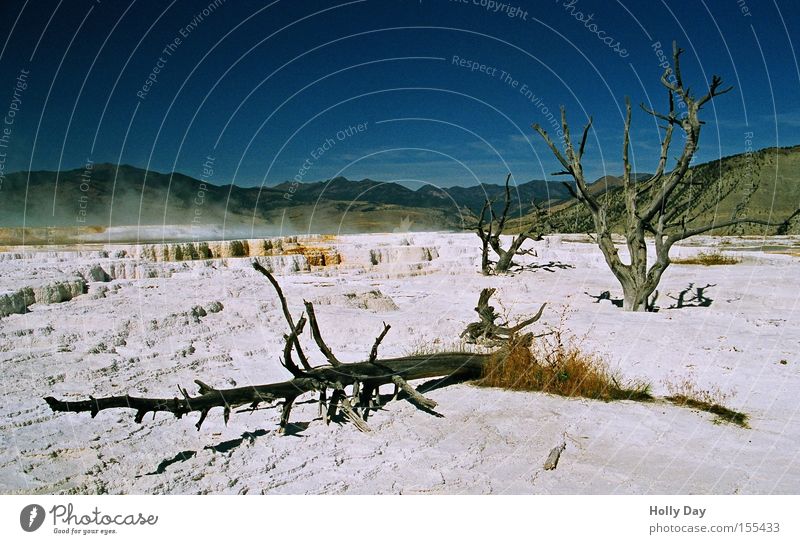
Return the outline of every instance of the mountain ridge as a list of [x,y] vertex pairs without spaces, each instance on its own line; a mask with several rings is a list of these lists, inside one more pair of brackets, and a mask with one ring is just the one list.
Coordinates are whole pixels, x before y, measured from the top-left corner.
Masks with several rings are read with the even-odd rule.
[[[0,202],[0,227],[28,227],[99,225],[103,226],[181,224],[191,221],[203,224],[232,220],[239,223],[270,224],[285,216],[284,210],[311,206],[326,211],[374,212],[376,207],[419,209],[433,209],[443,213],[477,214],[487,195],[492,198],[502,196],[504,186],[493,184],[448,188],[424,186],[414,190],[397,183],[369,179],[351,180],[340,176],[329,180],[298,183],[287,181],[274,186],[244,187],[232,184],[223,185],[195,178],[176,171],[165,173],[139,168],[130,164],[97,163],[86,167],[60,171],[36,170],[6,174]],[[526,212],[533,201],[564,199],[569,193],[560,183],[532,180],[514,187],[518,213]],[[437,217],[439,226],[458,229],[456,220]]]
[[[671,200],[679,206],[687,228],[745,218],[782,223],[800,208],[800,145],[784,147],[773,147],[723,157],[691,167],[687,181],[674,192]],[[592,232],[594,228],[591,214],[574,200],[560,202],[551,208],[551,220],[556,229],[565,232]],[[597,195],[606,205],[608,221],[614,232],[623,233],[626,211],[621,181],[608,184],[608,188]],[[800,233],[800,215],[779,228],[744,223],[714,230],[710,234],[721,235],[767,235],[779,233],[794,234]],[[519,220],[521,224],[533,222],[534,217],[530,215]]]
[[[370,179],[350,180],[341,176],[322,181],[296,183],[289,180],[273,186],[245,187],[231,184],[220,185],[177,172],[163,173],[126,164],[99,163],[64,171],[39,170],[6,174],[0,193],[0,228],[85,227],[89,226],[182,225],[250,229],[253,234],[319,232],[386,232],[409,227],[415,230],[461,230],[472,227],[487,197],[501,203],[505,187],[499,184],[441,187],[426,185],[413,189],[397,183]],[[714,191],[697,195],[698,217],[703,220],[739,213],[759,218],[784,216],[800,205],[800,146],[772,148],[726,157],[691,167]],[[593,227],[587,212],[573,200],[562,181],[532,180],[512,186],[511,227],[532,222],[533,202],[551,208],[555,225],[564,232],[585,232]],[[611,200],[610,221],[619,227],[623,216],[620,201],[621,177],[606,175],[591,184],[592,193]],[[740,227],[727,232],[743,232]]]

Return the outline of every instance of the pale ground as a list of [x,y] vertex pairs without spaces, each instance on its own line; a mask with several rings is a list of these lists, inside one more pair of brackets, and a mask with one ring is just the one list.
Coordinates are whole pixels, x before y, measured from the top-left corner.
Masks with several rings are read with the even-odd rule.
[[[649,380],[656,395],[668,394],[666,382],[692,381],[701,389],[717,388],[728,395],[725,404],[750,415],[750,429],[715,422],[712,415],[663,403],[603,402],[457,385],[430,392],[444,418],[436,418],[403,401],[391,402],[368,419],[373,432],[364,435],[349,424],[323,425],[314,402],[298,403],[291,416],[296,431],[287,437],[276,434],[279,407],[233,416],[226,428],[220,411],[212,411],[200,432],[195,429],[196,413],[179,420],[162,413],[137,425],[130,410],[103,411],[94,420],[87,414],[52,414],[41,397],[79,398],[116,394],[174,397],[178,383],[194,392],[195,377],[219,388],[288,379],[278,360],[286,327],[272,288],[243,258],[163,263],[135,258],[136,248],[50,252],[28,250],[0,254],[0,295],[83,275],[89,291],[62,303],[32,303],[28,313],[0,317],[0,493],[800,493],[800,258],[738,249],[759,240],[727,239],[726,252],[744,257],[740,265],[711,267],[672,265],[662,281],[659,313],[629,313],[585,294],[622,294],[596,247],[573,236],[553,237],[536,244],[540,261],[559,261],[575,268],[529,271],[509,278],[478,275],[478,239],[472,234],[413,234],[343,236],[331,242],[343,257],[343,265],[302,272],[303,256],[274,259],[278,277],[297,317],[304,299],[315,300],[323,335],[341,360],[364,360],[384,320],[393,326],[381,347],[381,356],[401,356],[419,347],[453,347],[473,311],[481,287],[498,287],[494,305],[505,307],[511,319],[533,314],[542,302],[550,303],[535,333],[565,317],[565,327],[589,351],[599,353],[626,378]],[[711,306],[668,309],[677,293],[691,283],[706,288]],[[541,470],[546,456],[566,436],[567,446],[555,471]],[[691,255],[721,240],[708,238],[674,249],[674,255]],[[222,302],[223,310],[196,317],[191,309]],[[305,347],[319,365],[324,360],[305,334]],[[102,275],[95,265],[117,279],[92,281]],[[774,242],[798,245],[797,238]]]

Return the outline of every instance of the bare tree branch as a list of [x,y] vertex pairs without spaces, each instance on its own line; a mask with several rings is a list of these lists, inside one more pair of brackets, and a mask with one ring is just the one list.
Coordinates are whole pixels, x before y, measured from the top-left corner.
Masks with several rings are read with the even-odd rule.
[[[290,331],[294,331],[296,328],[285,298],[281,289],[280,286],[271,273],[264,268],[258,261],[253,260],[252,264],[255,270],[266,276],[278,295],[285,318],[289,326]],[[303,351],[299,341],[295,336],[294,342],[296,351],[302,365],[306,370],[310,370],[311,367]]]
[[712,223],[692,228],[688,228],[683,224],[680,231],[669,235],[670,245],[684,239],[718,229],[745,223],[762,225],[770,227],[780,227],[784,225],[789,221],[800,213],[800,208],[786,220],[779,222],[773,222],[765,220],[746,218],[728,220],[720,223]]
[[707,94],[700,98],[697,102],[697,107],[698,109],[715,97],[730,92],[733,88],[733,86],[730,86],[724,89],[720,90],[719,87],[721,85],[722,81],[720,77],[716,75],[712,75],[712,81],[709,87]]
[[304,316],[301,317],[296,326],[295,330],[291,331],[289,335],[284,335],[285,341],[283,366],[293,374],[296,378],[304,374],[294,362],[292,358],[292,349],[295,344],[305,325],[306,321]]
[[505,224],[508,214],[510,207],[511,202],[510,187],[509,183],[511,178],[511,173],[508,173],[505,182],[504,205],[501,217],[499,221],[497,230],[500,234],[504,230]]
[[341,365],[341,363],[335,356],[332,351],[323,340],[316,317],[312,302],[304,301],[305,308],[308,315],[313,337],[320,350],[332,366],[336,367]]
[[395,375],[392,378],[393,383],[408,396],[408,400],[426,410],[432,410],[437,406],[436,402],[422,395],[406,381],[400,377]]
[[384,329],[376,339],[371,350],[369,358],[369,363],[375,363],[377,358],[378,348],[381,343],[391,327],[389,324],[384,323]]
[[626,113],[624,125],[623,136],[622,156],[623,160],[623,182],[626,192],[633,192],[634,206],[635,206],[635,193],[631,183],[631,167],[629,159],[630,139],[630,130],[632,110],[629,97],[625,97],[626,109]]
[[584,127],[578,155],[577,159],[580,161],[582,159],[584,152],[588,134],[589,130],[592,125],[592,117],[590,117],[588,123]]
[[[658,164],[655,173],[647,180],[643,186],[644,190],[648,188],[662,177],[667,163],[669,150],[670,149],[672,136],[675,125],[680,123],[675,119],[674,100],[673,90],[668,90],[669,112],[668,116],[666,116],[669,121],[665,129],[665,135],[661,142],[660,154]],[[648,112],[658,117],[660,116],[654,112]],[[643,109],[648,110],[642,105]]]
[[563,155],[547,133],[538,123],[534,123],[532,127],[536,132],[540,134],[543,139],[548,146],[567,172],[571,173],[571,165]]

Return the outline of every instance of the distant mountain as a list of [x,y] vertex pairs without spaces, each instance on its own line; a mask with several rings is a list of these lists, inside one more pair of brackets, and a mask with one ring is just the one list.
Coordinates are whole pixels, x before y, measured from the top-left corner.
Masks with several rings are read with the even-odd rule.
[[[395,183],[370,180],[353,181],[340,177],[325,181],[298,184],[288,182],[272,187],[248,188],[232,185],[218,186],[178,173],[168,174],[145,170],[131,166],[104,163],[62,172],[43,171],[19,172],[7,175],[0,191],[0,227],[106,227],[136,225],[225,225],[230,230],[249,228],[261,233],[276,229],[282,232],[352,232],[364,229],[390,231],[402,224],[416,230],[460,229],[472,222],[487,196],[501,199],[505,188],[499,185],[441,188],[426,185],[416,191]],[[513,188],[513,213],[520,215],[529,212],[532,201],[561,200],[569,195],[563,184],[531,181]]]
[[197,216],[202,223],[222,222],[225,212],[234,216],[252,214],[257,190],[237,188],[228,195],[228,188],[211,185],[179,173],[171,175],[148,171],[128,165],[96,164],[86,168],[59,172],[46,171],[20,172],[7,175],[0,194],[0,225],[7,227],[24,225],[34,227],[56,226],[61,227],[138,225],[181,224],[189,223]]
[[[429,185],[413,190],[399,184],[366,179],[355,181],[340,177],[331,180],[299,184],[287,182],[272,187],[252,188],[212,185],[179,173],[157,173],[127,165],[97,164],[87,168],[60,172],[38,171],[7,174],[0,189],[0,243],[14,243],[21,235],[21,225],[27,226],[26,240],[41,240],[43,235],[30,229],[56,227],[69,239],[70,229],[104,229],[121,226],[183,226],[212,227],[224,237],[265,236],[281,233],[324,233],[387,232],[409,230],[461,230],[473,226],[486,198],[494,199],[498,210],[503,198],[504,186],[497,184],[442,188]],[[748,154],[727,157],[691,168],[696,183],[680,188],[688,194],[686,214],[697,222],[729,219],[733,214],[764,219],[786,217],[800,205],[800,146],[789,148],[770,148]],[[531,220],[532,202],[548,204],[558,229],[565,232],[587,232],[593,228],[589,214],[571,196],[567,187],[560,181],[533,180],[512,187],[511,223],[517,228]],[[596,180],[590,187],[593,193],[610,202],[609,217],[619,231],[625,213],[620,178],[608,175]],[[740,226],[723,231],[727,233],[764,233],[764,228]],[[792,229],[800,229],[799,218]],[[637,180],[648,174],[635,174]]]
[[[503,200],[505,189],[504,185],[494,184],[484,184],[468,187],[456,186],[445,188],[438,188],[430,185],[424,186],[416,191],[419,195],[424,195],[428,206],[434,203],[456,205],[470,210],[475,214],[479,213],[484,204],[487,197],[496,201],[499,205]],[[520,209],[524,214],[532,209],[531,203],[556,202],[569,198],[570,194],[567,188],[559,181],[534,180],[511,187],[512,214],[518,214]]]
[[[605,192],[619,188],[623,186],[623,179],[621,176],[605,175],[595,181],[589,185],[590,192],[596,196]],[[653,174],[646,173],[632,173],[631,178],[635,180],[647,179]]]

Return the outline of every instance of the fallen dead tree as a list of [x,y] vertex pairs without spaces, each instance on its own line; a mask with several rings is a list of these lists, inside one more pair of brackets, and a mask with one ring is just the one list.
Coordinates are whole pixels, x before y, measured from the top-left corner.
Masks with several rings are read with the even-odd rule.
[[[363,431],[370,431],[365,420],[369,411],[380,404],[379,387],[391,383],[395,388],[395,396],[400,395],[423,410],[430,411],[437,405],[434,401],[425,397],[409,384],[409,380],[443,377],[479,378],[487,362],[493,357],[502,357],[512,346],[511,342],[492,353],[451,352],[383,359],[378,359],[378,348],[391,327],[386,324],[376,339],[367,360],[362,362],[344,363],[337,358],[322,337],[312,303],[305,302],[306,313],[295,322],[290,312],[284,295],[276,279],[255,260],[253,267],[265,276],[276,290],[290,332],[285,337],[282,364],[294,377],[289,381],[224,389],[218,389],[196,379],[199,390],[197,396],[191,396],[185,388],[178,387],[180,395],[172,398],[149,398],[126,395],[95,398],[77,401],[61,400],[50,397],[44,399],[54,412],[89,412],[93,418],[102,410],[124,408],[136,410],[135,421],[141,423],[147,413],[167,412],[179,418],[194,412],[199,413],[198,431],[212,408],[221,408],[226,424],[233,409],[245,407],[240,411],[254,411],[263,403],[282,402],[280,429],[286,429],[294,401],[301,395],[316,392],[319,396],[320,412],[326,424],[340,413]],[[328,364],[312,367],[298,339],[307,323],[310,327],[315,342]],[[532,334],[513,337],[513,345],[531,344]],[[515,333],[539,318],[541,310],[536,318],[514,328]]]

